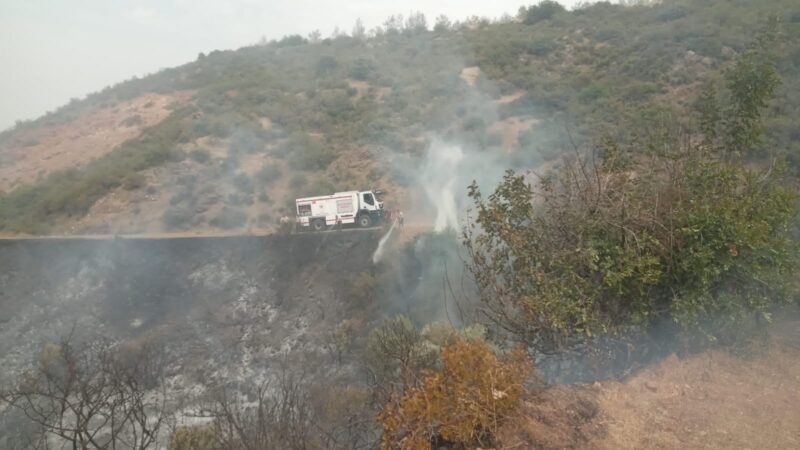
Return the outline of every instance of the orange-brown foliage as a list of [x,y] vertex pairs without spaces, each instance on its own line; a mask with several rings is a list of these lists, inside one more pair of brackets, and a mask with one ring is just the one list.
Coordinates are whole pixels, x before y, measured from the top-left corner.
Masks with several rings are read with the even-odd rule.
[[498,357],[488,345],[481,341],[457,340],[442,351],[443,370],[439,372],[429,372],[418,386],[409,389],[399,398],[394,398],[385,406],[378,419],[384,430],[381,449],[421,450],[432,448],[432,443],[450,444],[456,448],[491,443],[500,422],[515,411],[519,405],[521,396],[524,392],[523,382],[529,371],[530,362],[522,349],[518,348],[506,355]]

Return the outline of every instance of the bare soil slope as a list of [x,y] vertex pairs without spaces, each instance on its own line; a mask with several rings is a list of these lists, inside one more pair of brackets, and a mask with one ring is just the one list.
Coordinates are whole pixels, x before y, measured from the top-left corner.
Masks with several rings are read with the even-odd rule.
[[721,351],[710,351],[684,358],[673,355],[621,381],[602,381],[591,385],[555,386],[529,399],[524,408],[524,418],[506,427],[503,444],[517,448],[665,449],[779,449],[800,448],[800,351],[797,331],[800,323],[790,322],[781,325],[770,348],[751,358],[743,358]]
[[77,167],[111,152],[117,145],[140,134],[143,129],[156,124],[166,118],[170,111],[169,106],[175,102],[185,102],[192,94],[188,92],[176,92],[169,94],[149,93],[112,106],[93,108],[74,120],[63,123],[26,129],[17,133],[10,139],[0,145],[0,192],[9,191],[20,185],[33,183],[40,177],[56,171]]

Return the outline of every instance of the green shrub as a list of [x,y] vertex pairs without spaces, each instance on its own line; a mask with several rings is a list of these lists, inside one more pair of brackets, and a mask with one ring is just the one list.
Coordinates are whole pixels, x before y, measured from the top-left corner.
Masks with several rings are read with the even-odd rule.
[[306,186],[308,182],[307,178],[304,174],[300,173],[296,173],[290,178],[289,185],[293,190],[297,190],[302,188]]
[[167,209],[162,216],[162,221],[168,230],[186,229],[192,222],[195,216],[194,209],[190,206],[178,206]]
[[234,154],[230,154],[222,163],[220,167],[223,173],[229,173],[234,172],[238,169],[240,165],[240,161],[238,156]]
[[233,182],[234,187],[241,192],[248,194],[252,194],[254,191],[253,183],[250,177],[245,173],[239,173],[234,177]]
[[[468,188],[478,215],[472,226],[464,231],[464,242],[471,256],[470,269],[494,316],[507,329],[514,329],[544,352],[556,349],[568,341],[608,333],[639,334],[672,332],[672,339],[690,343],[709,342],[735,343],[742,329],[768,323],[773,306],[792,300],[797,246],[790,231],[797,218],[798,193],[779,167],[753,165],[742,157],[747,149],[758,148],[763,117],[778,84],[774,59],[770,57],[773,46],[767,36],[758,40],[758,46],[744,53],[728,73],[723,95],[705,90],[698,125],[689,128],[685,122],[665,123],[664,115],[649,117],[645,108],[632,121],[638,136],[630,142],[607,138],[597,152],[599,157],[564,158],[554,174],[541,178],[534,188],[525,177],[509,171],[492,195],[485,200],[475,182]],[[614,129],[619,134],[626,124]]]
[[256,175],[257,180],[264,184],[269,184],[280,178],[282,174],[280,169],[278,166],[270,164],[264,164]]
[[370,59],[360,57],[354,60],[351,67],[349,71],[349,76],[354,79],[359,80],[367,80],[371,74],[375,69],[375,63]]
[[202,425],[198,426],[181,426],[177,427],[169,442],[168,450],[222,450],[221,444],[217,438],[213,426],[209,425]]
[[531,25],[543,21],[551,19],[556,15],[566,11],[564,7],[556,1],[548,0],[544,0],[536,5],[531,6],[527,8],[520,8],[520,16],[525,24]]
[[315,67],[315,72],[318,77],[323,77],[335,71],[338,66],[338,62],[336,58],[330,55],[326,55],[319,58]]
[[587,103],[595,101],[599,99],[608,95],[609,91],[609,87],[603,83],[597,82],[592,82],[580,91],[579,98],[581,102]]
[[207,149],[202,148],[191,151],[189,155],[192,160],[199,163],[204,164],[210,160],[211,156],[210,152]]
[[209,222],[212,226],[225,229],[241,228],[247,223],[247,214],[242,210],[225,206],[219,215],[210,220]]
[[359,308],[367,307],[375,295],[377,284],[376,278],[367,272],[361,272],[352,282],[349,294],[353,301],[353,304]]
[[324,170],[336,157],[335,153],[329,148],[311,138],[306,137],[302,139],[297,139],[291,142],[289,149],[289,164],[293,169],[302,170]]
[[534,55],[539,56],[546,56],[553,52],[558,46],[556,42],[553,38],[545,36],[540,38],[535,38],[531,44],[530,50]]
[[255,132],[246,129],[237,131],[231,138],[230,149],[231,154],[239,155],[247,153],[248,154],[257,153],[264,150],[265,144]]
[[121,126],[128,127],[132,127],[142,125],[144,122],[141,116],[137,114],[129,117],[123,120],[120,124]]
[[133,173],[126,176],[123,180],[123,188],[130,191],[139,189],[145,186],[146,182],[146,177],[140,173]]
[[656,17],[658,21],[664,22],[668,22],[686,17],[690,12],[688,7],[686,5],[676,4],[668,7],[659,12]]

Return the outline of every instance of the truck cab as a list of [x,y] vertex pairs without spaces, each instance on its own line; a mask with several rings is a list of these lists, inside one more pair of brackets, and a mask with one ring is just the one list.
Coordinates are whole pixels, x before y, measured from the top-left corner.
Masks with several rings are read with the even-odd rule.
[[362,191],[358,193],[359,195],[359,202],[360,206],[358,215],[357,216],[357,222],[360,227],[366,227],[381,223],[385,217],[384,205],[382,199],[382,192],[378,191]]

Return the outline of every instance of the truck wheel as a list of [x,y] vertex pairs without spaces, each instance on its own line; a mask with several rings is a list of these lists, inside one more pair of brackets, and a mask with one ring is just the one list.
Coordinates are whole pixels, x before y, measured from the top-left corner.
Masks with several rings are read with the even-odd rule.
[[320,231],[324,230],[325,226],[325,221],[322,219],[316,219],[312,222],[312,226],[315,231]]
[[371,220],[369,216],[365,214],[361,215],[358,219],[358,224],[361,228],[365,228],[370,226],[371,224]]

